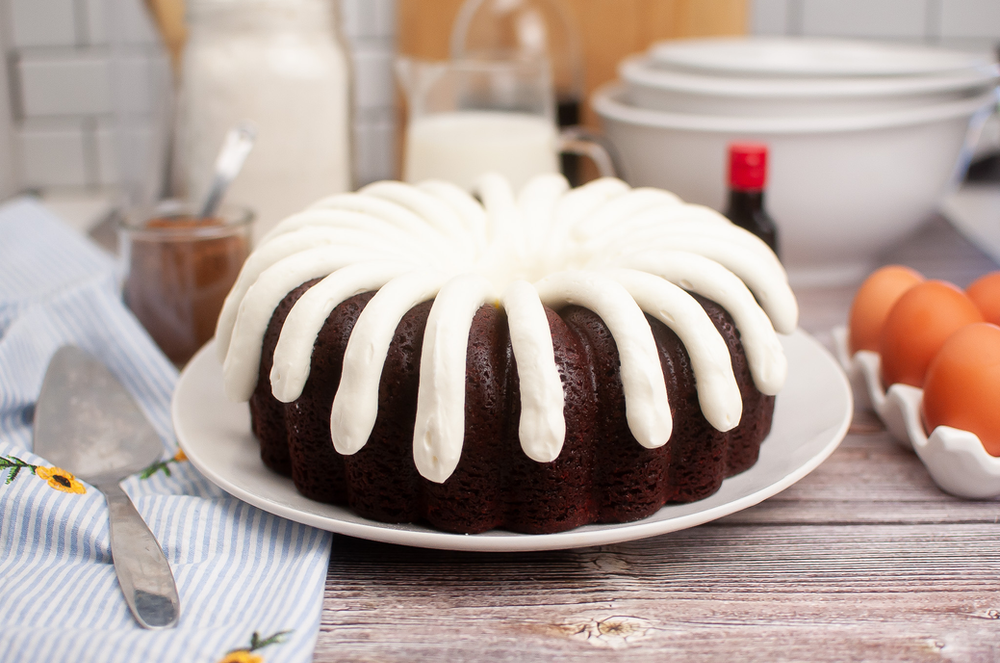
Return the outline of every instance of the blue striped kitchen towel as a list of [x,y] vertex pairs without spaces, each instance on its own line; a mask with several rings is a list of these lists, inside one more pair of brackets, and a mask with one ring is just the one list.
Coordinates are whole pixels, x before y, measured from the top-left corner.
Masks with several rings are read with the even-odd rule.
[[[66,661],[76,662],[153,661],[269,663],[310,661],[318,631],[331,535],[260,511],[224,493],[198,473],[179,453],[170,422],[169,403],[177,373],[119,299],[115,260],[32,200],[20,199],[0,206],[0,662]],[[61,345],[74,343],[102,360],[132,393],[164,441],[163,460],[122,483],[163,548],[177,581],[181,604],[180,625],[167,631],[147,631],[136,625],[124,601],[112,565],[106,504],[99,491],[68,476],[31,452],[33,410],[49,360]]]

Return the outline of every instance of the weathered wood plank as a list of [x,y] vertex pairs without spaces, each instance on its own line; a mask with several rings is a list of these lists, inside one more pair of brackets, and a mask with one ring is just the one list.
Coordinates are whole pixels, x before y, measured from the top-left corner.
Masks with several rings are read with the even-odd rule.
[[870,526],[706,526],[651,539],[598,548],[543,553],[492,555],[416,550],[337,537],[330,569],[321,642],[344,661],[377,656],[378,660],[542,660],[566,656],[581,660],[606,658],[610,650],[626,650],[629,660],[654,660],[672,653],[693,660],[737,656],[742,660],[943,660],[991,660],[1000,647],[1000,529],[993,524],[939,526],[924,525]]

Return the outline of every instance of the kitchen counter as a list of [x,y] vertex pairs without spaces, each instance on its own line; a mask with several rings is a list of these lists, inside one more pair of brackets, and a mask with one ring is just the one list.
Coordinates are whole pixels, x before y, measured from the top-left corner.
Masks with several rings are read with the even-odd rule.
[[[440,551],[379,544],[335,534],[315,661],[662,660],[677,654],[683,660],[802,660],[996,661],[1000,655],[1000,501],[963,501],[940,492],[914,454],[893,440],[870,411],[857,411],[846,439],[826,462],[791,488],[750,509],[698,527],[630,543],[552,552],[487,554]],[[998,265],[938,217],[884,258],[963,286]],[[831,327],[845,322],[854,287],[800,290],[801,326],[829,346]]]

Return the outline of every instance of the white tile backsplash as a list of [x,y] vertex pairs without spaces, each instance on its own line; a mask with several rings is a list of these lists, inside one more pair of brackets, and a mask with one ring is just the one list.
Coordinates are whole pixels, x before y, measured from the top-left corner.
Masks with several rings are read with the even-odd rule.
[[146,45],[158,43],[159,38],[153,22],[144,6],[143,0],[78,0],[84,8],[86,16],[85,22],[90,44],[104,45],[109,43],[109,29],[116,29],[121,36],[120,43],[134,45]]
[[396,177],[397,164],[396,91],[393,64],[396,53],[396,0],[340,0],[341,29],[347,46],[351,52],[353,83],[354,129],[353,133],[354,173],[355,184],[361,186],[369,182]]
[[70,123],[65,126],[33,127],[22,127],[17,133],[16,139],[18,146],[21,185],[26,188],[72,187],[81,187],[92,183],[88,171],[87,139],[82,126],[77,123]]
[[940,17],[941,38],[984,38],[1000,41],[1000,0],[941,0]]
[[148,161],[154,158],[153,150],[155,145],[153,128],[149,125],[133,127],[120,133],[116,132],[113,121],[101,120],[97,125],[94,138],[96,149],[96,180],[99,185],[110,186],[117,184],[121,181],[120,166],[124,161],[137,166],[144,172],[158,173],[158,170],[152,167],[146,168]]
[[750,0],[750,32],[757,35],[768,36],[776,36],[788,34],[789,30],[789,0]]
[[803,36],[826,36],[897,39],[903,38],[924,39],[927,25],[927,0],[801,0],[802,24],[801,28]]
[[[154,124],[162,120],[153,92],[164,62],[158,61],[159,37],[143,0],[0,0],[0,13],[11,25],[0,24],[0,31],[12,37],[9,43],[0,42],[0,57],[8,61],[17,84],[7,87],[14,97],[9,105],[21,114],[14,119],[13,146],[8,148],[18,187],[47,188],[113,185],[119,181],[119,157],[114,127],[122,127],[121,113],[128,115],[128,144],[138,152],[153,154]],[[342,30],[354,67],[356,178],[359,184],[394,176],[397,162],[396,91],[392,66],[396,51],[396,0],[329,0],[339,4]]]
[[91,45],[104,45],[108,44],[107,33],[108,17],[106,13],[106,0],[79,0],[82,4],[84,15],[83,23],[87,32],[87,43]]
[[868,38],[909,42],[921,42],[974,51],[990,51],[1000,39],[1000,0],[749,0],[748,32],[755,35],[823,36],[853,38]]
[[340,15],[343,35],[350,41],[358,38],[392,36],[396,35],[396,0],[340,0]]
[[114,135],[113,123],[108,120],[99,121],[95,135],[95,142],[97,153],[97,171],[96,179],[99,184],[107,186],[117,183],[119,179],[119,160]]
[[394,56],[393,52],[360,50],[352,53],[354,78],[354,106],[358,110],[394,107],[395,84],[393,72],[393,62]]
[[354,142],[355,175],[357,187],[379,180],[397,178],[397,134],[394,120],[385,120],[378,122],[361,122],[355,125],[353,134]]
[[988,57],[997,58],[997,53],[998,39],[985,37],[973,38],[944,37],[934,43],[942,47],[971,52],[980,53]]
[[110,78],[107,55],[99,52],[67,51],[43,55],[33,53],[23,55],[17,65],[22,96],[21,109],[26,117],[64,116],[112,113]]
[[59,46],[72,46],[77,44],[76,17],[74,0],[9,0],[13,42],[15,47]]
[[91,2],[102,2],[114,9],[110,25],[120,30],[124,38],[122,43],[147,45],[159,43],[160,39],[154,22],[143,0],[87,0]]
[[112,105],[114,112],[132,115],[148,115],[154,110],[153,104],[166,102],[166,89],[157,89],[157,85],[166,86],[170,84],[165,79],[170,75],[165,70],[167,63],[152,56],[139,53],[128,54],[123,53],[109,64],[111,81]]

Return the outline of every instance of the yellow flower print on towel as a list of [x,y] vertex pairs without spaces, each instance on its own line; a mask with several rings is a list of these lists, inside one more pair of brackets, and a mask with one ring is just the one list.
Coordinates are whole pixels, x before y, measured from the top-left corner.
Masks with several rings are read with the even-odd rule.
[[281,631],[265,639],[261,639],[258,632],[255,631],[252,635],[249,647],[234,649],[227,653],[218,663],[264,663],[264,659],[261,655],[253,653],[270,645],[284,642],[285,636],[293,632],[291,631]]
[[35,474],[41,478],[47,481],[48,485],[54,489],[69,493],[82,494],[86,492],[85,487],[77,480],[73,474],[61,469],[57,467],[46,467],[36,466],[34,469]]
[[46,467],[30,464],[14,456],[0,456],[0,473],[10,471],[3,485],[8,485],[13,482],[21,470],[29,470],[41,479],[45,480],[50,487],[63,492],[75,494],[82,494],[86,493],[86,488],[73,474],[58,467]]
[[221,659],[219,663],[263,663],[263,657],[246,650],[234,650]]

